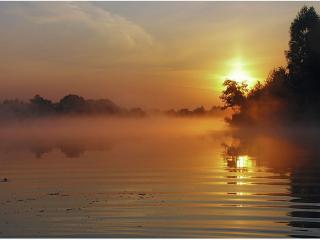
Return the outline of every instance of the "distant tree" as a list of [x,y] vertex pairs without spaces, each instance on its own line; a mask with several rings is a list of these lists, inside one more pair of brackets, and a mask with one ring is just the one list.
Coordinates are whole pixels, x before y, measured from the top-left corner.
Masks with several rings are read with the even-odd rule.
[[140,108],[132,108],[129,112],[130,116],[137,117],[145,117],[148,115]]
[[188,108],[184,108],[182,109],[181,109],[177,111],[177,115],[186,117],[187,116],[191,116],[192,114],[192,110],[191,112]]
[[128,110],[117,105],[108,99],[85,99],[79,95],[70,94],[65,96],[58,102],[53,102],[38,95],[36,95],[27,102],[24,102],[18,99],[0,101],[0,122],[15,120],[22,120],[28,118],[47,116],[63,115],[72,114],[92,116],[95,115],[103,115],[107,116],[111,115],[115,116],[134,117],[143,117],[148,116],[146,112],[140,108],[135,108]]
[[165,111],[165,115],[166,114],[170,116],[176,116],[177,114],[175,110],[174,109],[170,109],[170,110]]
[[39,95],[35,95],[31,100],[30,98],[30,102],[32,106],[33,110],[36,114],[45,114],[52,113],[55,111],[53,103],[51,101],[44,98]]
[[111,101],[107,99],[103,99],[93,100],[89,99],[91,100],[86,100],[86,108],[88,113],[100,114],[104,114],[108,113],[110,114],[117,113],[121,111],[119,107],[114,103]]
[[37,94],[38,95],[36,95],[31,99],[30,100],[31,103],[38,105],[51,105],[52,103],[51,101],[41,97],[41,96]]
[[24,102],[18,99],[12,99],[14,100],[7,99],[9,100],[4,100],[2,104],[0,106],[0,118],[3,119],[10,119],[14,118],[19,119],[32,115],[32,113],[30,110],[29,104],[27,104]]
[[16,98],[14,99],[7,99],[3,101],[3,104],[6,105],[21,105],[25,104],[24,102]]
[[84,98],[80,96],[71,94],[64,97],[59,101],[58,106],[59,111],[65,113],[84,113],[86,109],[85,108],[86,102]]
[[192,111],[193,114],[197,116],[205,115],[206,113],[206,111],[204,107],[202,106],[201,106],[197,108]]

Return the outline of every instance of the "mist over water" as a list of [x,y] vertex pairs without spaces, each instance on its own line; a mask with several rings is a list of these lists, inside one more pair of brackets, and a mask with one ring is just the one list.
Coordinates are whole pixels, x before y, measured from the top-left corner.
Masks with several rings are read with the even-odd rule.
[[201,137],[211,131],[216,132],[222,132],[226,127],[222,119],[216,118],[179,118],[159,117],[137,118],[116,118],[90,117],[86,118],[82,117],[80,118],[65,118],[41,119],[10,124],[0,128],[0,149],[8,149],[13,148],[15,153],[19,148],[22,150],[28,150],[38,147],[50,148],[51,150],[58,149],[65,145],[75,145],[82,146],[84,149],[89,148],[98,148],[111,145],[120,145],[132,142],[132,143],[141,142],[141,145],[154,143],[155,147],[161,147],[160,142],[168,142],[171,140],[179,140],[183,138],[191,139],[195,136]]
[[133,119],[125,118],[60,118],[30,121],[8,124],[0,128],[0,212],[0,236],[7,237],[86,237],[257,237],[320,236],[320,204],[319,151],[317,145],[319,131],[315,129],[285,129],[272,131],[234,130],[227,127],[222,118],[179,118],[153,117]]

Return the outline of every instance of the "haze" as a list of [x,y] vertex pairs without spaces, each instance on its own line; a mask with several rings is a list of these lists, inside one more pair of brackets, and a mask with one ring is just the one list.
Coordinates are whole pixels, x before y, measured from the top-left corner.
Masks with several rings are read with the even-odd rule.
[[[272,68],[285,64],[284,54],[278,54],[286,50],[289,37],[288,31],[290,23],[305,2],[129,2],[32,2],[28,3],[10,2],[0,2],[0,41],[1,99],[12,98],[28,99],[37,93],[55,100],[71,92],[90,98],[109,98],[121,105],[155,108],[195,107],[201,105],[208,107],[218,103],[218,97],[222,88],[221,84],[227,76],[246,77],[253,82],[264,80]],[[319,5],[314,3],[315,8],[319,11]]]

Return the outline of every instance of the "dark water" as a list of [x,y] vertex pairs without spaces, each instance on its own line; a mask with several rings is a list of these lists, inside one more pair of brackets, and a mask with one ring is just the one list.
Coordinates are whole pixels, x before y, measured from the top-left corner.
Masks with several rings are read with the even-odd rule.
[[225,128],[221,123],[210,120],[148,120],[129,122],[125,120],[116,123],[102,120],[63,124],[61,122],[27,125],[2,129],[0,148],[0,179],[7,178],[7,181],[0,182],[0,237],[193,237],[320,237],[320,180],[319,173],[320,165],[318,149],[317,134],[290,134],[270,134],[236,133]]

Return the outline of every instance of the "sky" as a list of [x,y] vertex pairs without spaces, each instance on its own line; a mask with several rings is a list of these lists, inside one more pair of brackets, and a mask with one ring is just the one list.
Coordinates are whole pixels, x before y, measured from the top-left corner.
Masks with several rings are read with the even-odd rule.
[[158,108],[163,109],[218,105],[223,81],[227,78],[233,78],[238,81],[247,80],[250,87],[257,81],[264,81],[272,69],[286,64],[284,53],[288,46],[290,24],[303,5],[314,6],[320,13],[320,2],[0,2],[0,99],[15,98],[26,100],[37,94],[56,101],[65,95],[72,93],[89,98],[108,98],[120,105],[130,107]]

